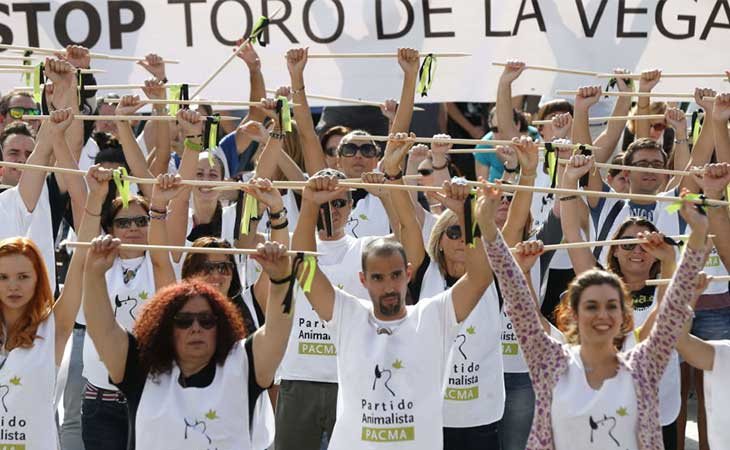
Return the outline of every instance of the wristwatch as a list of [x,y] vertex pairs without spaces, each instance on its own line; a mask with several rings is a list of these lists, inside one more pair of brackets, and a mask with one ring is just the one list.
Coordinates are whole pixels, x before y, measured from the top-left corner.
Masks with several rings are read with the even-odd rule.
[[286,219],[287,217],[287,211],[286,207],[282,207],[282,208],[279,212],[274,213],[269,210],[269,217],[271,220],[275,220]]

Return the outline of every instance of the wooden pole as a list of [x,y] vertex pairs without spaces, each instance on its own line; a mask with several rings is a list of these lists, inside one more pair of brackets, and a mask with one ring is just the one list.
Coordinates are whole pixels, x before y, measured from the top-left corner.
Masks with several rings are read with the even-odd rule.
[[[661,120],[665,119],[665,114],[651,114],[649,115],[641,115],[615,116],[597,117],[593,117],[589,118],[589,122],[606,122],[615,121],[638,120]],[[552,123],[552,120],[536,120],[531,122],[535,126],[540,125],[547,125]],[[715,97],[710,97],[705,99],[711,100]],[[686,114],[687,117],[691,116],[691,114]]]
[[[723,73],[662,73],[660,78],[727,78],[727,75]],[[595,76],[601,78],[614,78],[631,79],[636,80],[641,79],[642,75],[640,74],[620,74],[604,73],[600,73]]]
[[[57,49],[34,47],[0,44],[0,49],[5,49],[17,51],[31,51],[35,53],[42,54],[52,55],[65,52],[65,49]],[[95,59],[117,60],[124,61],[132,61],[134,62],[146,60],[142,57],[133,57],[112,55],[90,52],[90,58]],[[178,64],[179,60],[163,60],[163,63],[170,64]]]
[[[131,121],[140,120],[144,121],[148,120],[161,121],[177,121],[176,117],[170,116],[155,116],[133,115],[74,115],[74,120],[93,121],[105,120],[112,121]],[[30,115],[23,115],[22,120],[41,120],[48,119],[50,115],[38,115],[34,116]],[[219,120],[241,120],[241,117],[229,116],[220,116]]]
[[[8,71],[12,70],[19,72],[32,72],[36,70],[36,67],[29,65],[20,65],[0,64],[0,69]],[[106,73],[106,71],[101,69],[82,69],[79,71],[83,74],[91,74]]]
[[[576,249],[587,248],[602,247],[626,244],[640,244],[649,242],[645,239],[634,238],[630,239],[622,239],[599,241],[578,242],[544,245],[544,252],[565,249]],[[678,241],[683,241],[689,239],[689,235],[679,235],[677,236],[671,236],[668,238]],[[516,252],[516,246],[510,249]]]
[[[647,286],[658,286],[671,284],[670,283],[672,279],[656,279],[652,280],[647,280],[646,283]],[[719,276],[709,276],[710,282],[725,282],[730,281],[730,275],[723,275]]]
[[[652,173],[676,176],[690,176],[694,174],[700,174],[704,173],[704,170],[700,169],[689,171],[665,169],[646,167],[628,166],[615,164],[594,162],[594,167],[600,168],[620,170],[639,172]],[[557,161],[561,164],[568,164],[570,160],[564,159],[560,159]]]
[[[478,145],[509,146],[514,144],[509,140],[494,140],[472,139],[462,139],[452,138],[446,139],[438,138],[416,137],[415,140],[416,143],[443,143],[469,145]],[[361,142],[386,142],[391,139],[387,136],[356,135],[348,138],[348,141]],[[448,153],[477,153],[481,150],[489,150],[486,152],[491,152],[496,151],[493,149],[451,149]],[[576,144],[558,143],[552,145],[557,148],[575,148]],[[585,148],[591,150],[596,150],[600,148],[594,146],[586,145]]]
[[[205,254],[228,254],[235,255],[242,254],[247,255],[258,254],[257,250],[253,249],[230,248],[198,247],[176,246],[141,244],[122,244],[118,247],[122,250],[140,250],[145,251],[149,250],[156,251],[179,252]],[[62,244],[68,247],[91,248],[91,242],[81,242],[63,241]],[[300,251],[290,250],[285,253],[290,256],[295,256],[300,253],[304,255],[321,256],[321,253],[310,251]]]
[[[145,104],[152,104],[163,105],[167,104],[190,105],[197,105],[204,104],[209,105],[232,106],[261,106],[262,102],[240,101],[216,100],[199,99],[197,100],[186,100],[164,99],[149,99],[145,100],[140,100],[140,103]],[[104,98],[105,103],[113,104],[120,103],[122,99],[108,98]],[[296,104],[290,103],[291,106],[299,106]]]
[[[123,90],[142,89],[146,87],[144,84],[115,84],[113,85],[85,85],[83,89],[87,91],[104,90]],[[23,91],[32,91],[34,87],[21,86],[13,88],[14,90]],[[174,84],[183,84],[181,83],[168,83],[167,86]],[[189,86],[197,86],[197,84],[192,84],[188,83]],[[77,89],[81,89],[78,86]]]
[[[593,76],[597,76],[599,72],[579,70],[570,69],[566,69],[555,67],[535,65],[526,65],[525,68],[526,69],[541,71],[546,71],[559,73],[579,75]],[[505,67],[508,65],[505,63],[493,62],[492,65],[494,66]]]
[[[362,105],[379,107],[382,104],[378,102],[351,98],[338,97],[332,96],[310,94],[308,93],[305,95],[309,98],[321,100],[340,102],[345,103]],[[420,107],[414,106],[413,111],[424,111],[424,109]],[[268,89],[265,91],[268,93],[276,93],[276,90]]]
[[[644,97],[667,98],[694,98],[694,93],[665,93],[643,92],[632,92],[610,91],[602,92],[602,96],[617,97]],[[564,96],[574,96],[578,94],[578,91],[574,90],[558,90],[555,95]]]
[[[308,55],[308,59],[344,59],[367,58],[393,58],[398,56],[398,53],[387,53],[313,53]],[[471,53],[457,52],[445,52],[443,53],[432,53],[433,56],[437,58],[460,57],[466,57],[471,56]],[[428,52],[419,52],[420,56],[425,56],[429,54]]]

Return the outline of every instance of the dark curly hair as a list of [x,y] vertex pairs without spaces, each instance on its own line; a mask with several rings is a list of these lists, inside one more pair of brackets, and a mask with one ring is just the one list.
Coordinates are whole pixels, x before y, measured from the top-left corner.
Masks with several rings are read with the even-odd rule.
[[176,357],[173,339],[173,316],[178,313],[191,298],[201,296],[206,300],[217,318],[217,328],[214,358],[217,364],[223,364],[230,351],[236,342],[246,337],[244,325],[236,307],[214,288],[200,280],[186,280],[160,289],[144,308],[134,327],[134,334],[138,342],[141,367],[153,376],[171,371],[173,361]]

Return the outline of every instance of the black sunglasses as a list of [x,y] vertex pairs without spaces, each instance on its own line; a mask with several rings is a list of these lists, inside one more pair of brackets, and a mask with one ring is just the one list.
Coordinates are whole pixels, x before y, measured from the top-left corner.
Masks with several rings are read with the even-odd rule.
[[140,228],[147,227],[150,220],[148,216],[134,216],[136,217],[131,217],[115,218],[113,221],[114,226],[121,229],[125,229],[130,228],[133,224]]
[[[626,251],[632,251],[640,244],[632,243],[628,243],[626,244],[619,244],[620,248]],[[636,236],[623,236],[618,239],[636,239]]]
[[422,176],[429,176],[433,174],[434,170],[433,169],[429,169],[423,168],[425,169],[418,169],[418,173]]
[[221,275],[225,275],[230,276],[235,268],[235,263],[228,261],[222,261],[220,262],[204,262],[201,267],[201,272],[207,275],[211,274],[215,272]]
[[178,312],[173,318],[173,323],[176,328],[183,329],[189,329],[196,320],[201,328],[208,330],[214,328],[217,324],[217,318],[213,313],[209,312],[194,313]]
[[348,203],[348,200],[344,199],[335,199],[331,201],[330,200],[330,204],[333,208],[340,209],[346,207]]
[[373,158],[379,155],[379,149],[374,144],[368,143],[363,144],[358,146],[358,144],[350,143],[340,145],[339,152],[340,156],[347,157],[354,157],[358,152],[365,158]]
[[460,225],[456,224],[454,224],[446,228],[445,233],[447,237],[451,240],[458,240],[462,238],[462,231]]
[[325,148],[324,151],[326,155],[332,157],[337,156],[337,147],[327,147],[329,148]]

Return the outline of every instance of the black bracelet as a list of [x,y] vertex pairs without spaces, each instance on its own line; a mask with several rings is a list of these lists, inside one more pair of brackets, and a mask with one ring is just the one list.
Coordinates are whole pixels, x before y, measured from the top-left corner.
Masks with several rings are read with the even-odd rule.
[[272,219],[276,220],[281,218],[283,214],[285,214],[288,212],[287,211],[286,207],[281,207],[283,208],[275,213],[269,210],[269,217]]
[[448,158],[445,158],[445,163],[441,166],[436,166],[432,164],[432,168],[434,171],[438,170],[442,170],[447,168],[449,166],[450,162]]
[[394,175],[389,175],[387,172],[385,173],[384,174],[385,179],[389,181],[395,181],[399,180],[403,178],[403,172],[401,169],[398,174]]
[[510,169],[505,166],[504,167],[504,171],[508,173],[516,173],[518,172],[520,168],[519,165],[514,168],[515,169]]
[[285,284],[291,281],[292,279],[292,274],[290,274],[290,275],[284,278],[276,280],[277,279],[270,278],[270,282],[275,285],[280,285]]
[[271,230],[279,230],[287,228],[289,224],[288,219],[285,220],[285,221],[280,224],[276,225],[271,224],[270,220],[269,222],[269,226]]

